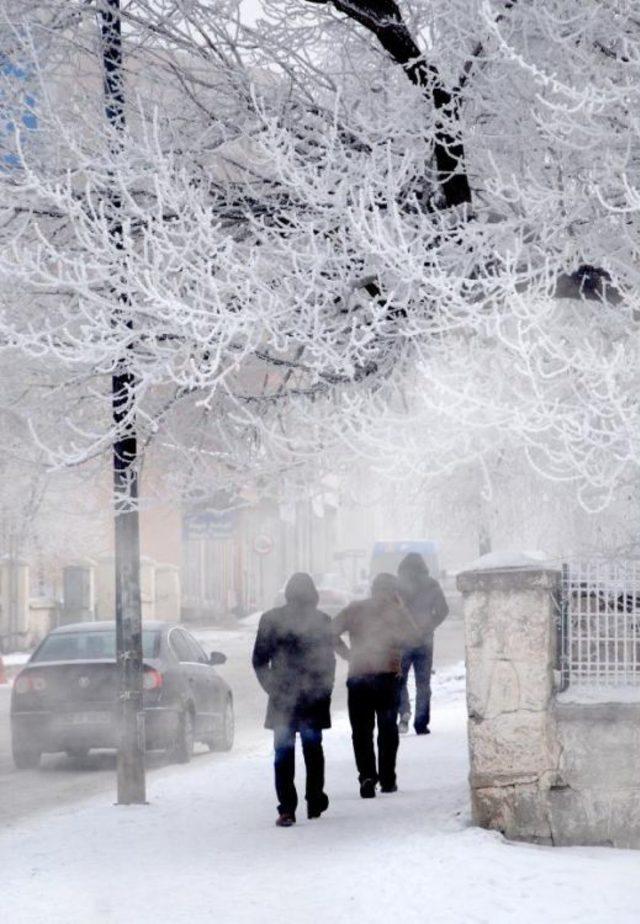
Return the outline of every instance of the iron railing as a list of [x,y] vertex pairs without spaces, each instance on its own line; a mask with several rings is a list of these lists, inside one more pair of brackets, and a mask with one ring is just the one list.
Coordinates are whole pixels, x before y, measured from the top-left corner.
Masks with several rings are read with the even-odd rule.
[[571,563],[563,566],[559,633],[561,688],[573,685],[594,687],[607,686],[640,686],[640,561],[619,561],[598,560]]

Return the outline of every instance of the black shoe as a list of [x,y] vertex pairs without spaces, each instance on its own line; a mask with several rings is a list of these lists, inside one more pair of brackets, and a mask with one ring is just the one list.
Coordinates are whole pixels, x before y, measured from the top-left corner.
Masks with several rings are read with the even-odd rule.
[[416,727],[415,730],[416,735],[426,735],[430,734],[430,730],[427,725],[424,727]]
[[366,779],[361,783],[360,788],[360,792],[361,798],[366,799],[375,798],[376,794],[376,784],[374,780],[370,779]]
[[394,793],[398,791],[398,787],[396,783],[393,783],[389,785],[381,785],[380,789],[382,793],[390,794],[388,793]]
[[309,801],[307,805],[307,815],[308,819],[316,819],[320,817],[322,813],[328,809],[329,805],[329,797],[323,792],[319,797],[317,801]]
[[281,827],[288,827],[292,826],[296,823],[296,819],[294,814],[290,813],[286,813],[282,812],[278,817],[275,822],[276,826]]

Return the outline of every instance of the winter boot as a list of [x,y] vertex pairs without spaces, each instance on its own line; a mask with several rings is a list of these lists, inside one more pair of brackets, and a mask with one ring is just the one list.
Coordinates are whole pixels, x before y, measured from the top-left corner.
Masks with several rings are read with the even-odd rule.
[[370,779],[365,779],[360,786],[360,794],[362,799],[368,799],[375,798],[376,794],[376,784],[374,780]]
[[398,723],[398,730],[399,734],[404,735],[408,733],[409,727],[410,714],[407,713],[400,716],[400,719]]
[[381,784],[380,788],[382,793],[389,794],[397,792],[398,788],[397,784],[395,782],[387,784]]
[[430,730],[428,726],[418,726],[420,727],[415,727],[415,731],[416,735],[426,735],[430,734]]
[[290,827],[296,823],[296,819],[294,814],[290,813],[281,813],[276,820],[275,824],[279,827]]
[[307,805],[307,815],[308,819],[316,819],[320,817],[322,813],[328,809],[329,805],[329,798],[325,793],[321,793],[317,800],[309,801]]

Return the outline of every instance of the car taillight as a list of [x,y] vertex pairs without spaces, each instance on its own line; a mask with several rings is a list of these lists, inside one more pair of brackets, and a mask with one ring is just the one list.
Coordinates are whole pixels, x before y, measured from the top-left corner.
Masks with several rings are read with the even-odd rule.
[[14,689],[17,694],[24,694],[30,692],[43,692],[46,688],[46,683],[45,678],[39,675],[23,674],[17,677],[14,683]]
[[154,669],[148,669],[144,671],[143,682],[143,689],[149,691],[159,689],[163,683],[163,674]]

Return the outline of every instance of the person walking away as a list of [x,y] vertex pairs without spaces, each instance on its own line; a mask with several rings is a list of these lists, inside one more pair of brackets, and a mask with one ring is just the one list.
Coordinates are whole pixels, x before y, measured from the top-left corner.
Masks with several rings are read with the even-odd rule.
[[[397,715],[402,653],[417,629],[401,599],[398,580],[394,575],[381,573],[373,580],[370,599],[351,603],[336,616],[332,624],[337,652],[349,662],[347,686],[348,690],[348,710],[352,731],[352,739],[362,799],[376,797],[376,784],[380,783],[381,792],[390,793],[397,791],[396,766],[398,743]],[[377,721],[377,744],[378,748],[377,761],[374,745],[374,732]],[[346,633],[349,638],[349,647],[341,637]]]
[[329,800],[324,790],[325,765],[322,738],[323,730],[331,727],[330,708],[335,675],[335,656],[330,617],[317,609],[319,597],[312,579],[307,573],[295,573],[285,587],[285,605],[266,612],[261,617],[252,657],[252,663],[259,682],[269,697],[265,722],[265,727],[274,731],[274,755],[275,785],[278,802],[277,827],[289,827],[295,823],[298,798],[295,783],[295,752],[296,734],[300,735],[306,771],[306,798],[308,819],[318,818],[328,808]]
[[402,598],[417,627],[410,645],[404,653],[402,660],[402,678],[400,694],[400,716],[398,727],[401,734],[407,734],[411,715],[411,709],[408,691],[408,677],[412,667],[414,672],[416,691],[414,726],[417,735],[430,734],[431,675],[433,660],[435,631],[448,615],[449,608],[440,584],[430,576],[428,567],[420,553],[410,553],[399,563],[398,576]]

